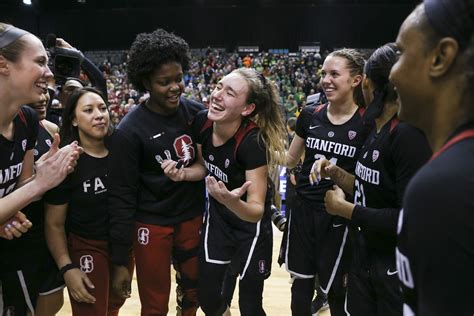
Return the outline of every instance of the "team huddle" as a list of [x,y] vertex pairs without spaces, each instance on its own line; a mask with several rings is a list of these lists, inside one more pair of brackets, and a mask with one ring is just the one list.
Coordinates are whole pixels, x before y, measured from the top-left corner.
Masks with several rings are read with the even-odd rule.
[[272,210],[276,193],[270,176],[281,166],[294,170],[296,195],[288,204],[279,260],[291,277],[291,314],[297,316],[314,315],[313,293],[327,297],[331,315],[474,315],[474,96],[474,4],[472,0],[424,0],[402,23],[396,41],[377,48],[367,60],[358,50],[345,48],[333,51],[323,61],[320,84],[328,102],[303,107],[296,121],[295,132],[289,143],[277,85],[253,68],[239,68],[222,77],[211,94],[208,106],[183,97],[185,73],[191,65],[187,41],[162,29],[138,35],[130,48],[126,74],[136,89],[150,96],[126,115],[117,127],[111,128],[108,102],[100,87],[75,87],[65,99],[60,127],[45,118],[52,96],[53,75],[48,66],[48,56],[40,40],[29,32],[0,22],[0,224],[0,251],[2,310],[5,315],[55,315],[63,305],[63,288],[69,291],[73,315],[116,315],[131,292],[131,279],[135,270],[142,315],[168,315],[172,266],[176,272],[178,315],[192,316],[200,309],[207,315],[228,315],[237,280],[239,284],[239,308],[241,316],[266,316],[262,303],[265,280],[270,277],[273,245]]

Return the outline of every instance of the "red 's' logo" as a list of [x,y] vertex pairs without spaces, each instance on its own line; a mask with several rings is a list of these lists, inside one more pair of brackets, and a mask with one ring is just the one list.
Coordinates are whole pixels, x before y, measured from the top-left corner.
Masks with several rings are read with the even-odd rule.
[[192,140],[190,136],[185,134],[175,139],[173,146],[175,150],[176,154],[179,158],[179,162],[180,160],[186,168],[194,159],[195,155],[195,154]]

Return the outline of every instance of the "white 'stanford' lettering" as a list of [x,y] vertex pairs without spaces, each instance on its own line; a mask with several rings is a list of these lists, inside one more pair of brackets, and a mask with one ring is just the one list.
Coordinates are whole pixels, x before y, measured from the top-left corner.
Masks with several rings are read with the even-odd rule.
[[226,174],[217,166],[206,161],[205,162],[205,163],[207,170],[218,178],[222,181],[226,183],[228,183],[228,178]]
[[10,166],[6,169],[0,170],[0,184],[4,184],[9,181],[17,177],[21,174],[23,162],[18,163],[18,164]]
[[356,175],[364,181],[375,185],[379,185],[380,181],[380,172],[376,170],[366,167],[359,162],[357,162],[355,172]]
[[352,158],[355,156],[357,150],[356,147],[331,141],[319,139],[318,138],[308,137],[306,140],[306,148],[314,149],[347,157]]

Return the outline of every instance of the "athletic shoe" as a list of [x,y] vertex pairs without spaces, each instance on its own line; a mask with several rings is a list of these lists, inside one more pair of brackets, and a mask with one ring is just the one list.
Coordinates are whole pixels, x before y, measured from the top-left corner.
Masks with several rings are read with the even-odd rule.
[[311,304],[311,310],[312,316],[318,316],[319,314],[319,312],[326,310],[329,308],[329,303],[328,305],[327,297],[324,295],[317,295],[314,299]]

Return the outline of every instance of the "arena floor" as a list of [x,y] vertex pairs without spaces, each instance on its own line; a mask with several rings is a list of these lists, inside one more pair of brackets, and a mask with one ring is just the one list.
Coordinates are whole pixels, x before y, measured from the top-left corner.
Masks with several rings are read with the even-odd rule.
[[[282,237],[282,233],[274,228],[274,240],[273,259],[272,276],[265,282],[264,301],[264,308],[268,316],[287,316],[291,315],[290,308],[290,287],[288,274],[284,268],[280,268],[276,262]],[[133,281],[132,297],[127,300],[120,313],[121,316],[135,316],[140,315],[140,305],[135,277]],[[65,304],[58,315],[63,316],[71,315],[71,310],[68,297],[66,293]],[[238,298],[237,294],[234,298],[231,310],[231,316],[240,316],[237,300]],[[169,308],[169,315],[175,315],[175,293],[172,289]],[[330,316],[329,310],[319,314],[321,316]],[[204,315],[200,310],[197,315]],[[174,282],[171,288],[174,289]]]

